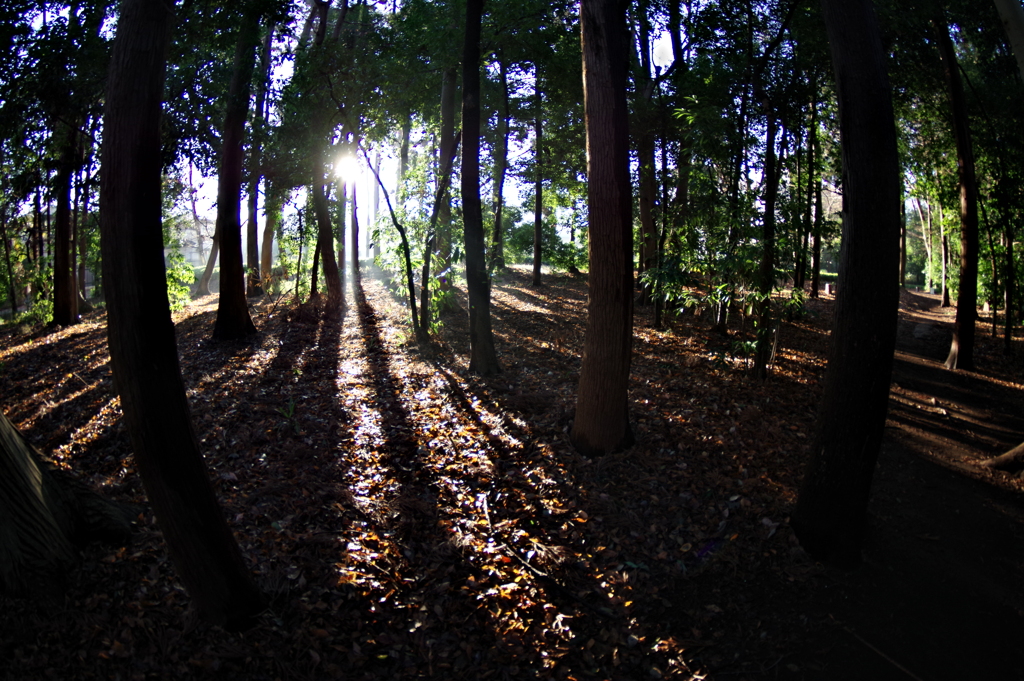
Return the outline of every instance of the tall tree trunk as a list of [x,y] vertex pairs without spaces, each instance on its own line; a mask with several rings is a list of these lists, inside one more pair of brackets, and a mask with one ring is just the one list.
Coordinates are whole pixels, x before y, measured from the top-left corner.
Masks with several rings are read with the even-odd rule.
[[270,286],[273,279],[273,245],[275,233],[277,231],[281,215],[282,204],[282,198],[273,187],[268,186],[266,191],[265,208],[265,221],[262,239],[260,272],[263,286],[265,289]]
[[960,276],[954,332],[949,354],[945,363],[946,368],[972,370],[974,366],[974,352],[977,310],[977,289],[979,242],[978,213],[978,192],[966,101],[954,50],[948,28],[944,23],[934,22],[933,26],[945,74],[951,106],[959,174],[961,231]]
[[1019,0],[993,0],[999,14],[1019,68],[1022,80],[1024,82],[1024,7]]
[[53,268],[53,323],[60,326],[72,325],[78,323],[77,297],[75,290],[71,256],[72,244],[71,191],[74,172],[74,161],[77,155],[76,150],[77,129],[69,124],[66,131],[67,139],[63,141],[56,180],[57,202],[55,221],[55,238]]
[[318,244],[323,265],[324,277],[327,290],[327,306],[329,315],[339,315],[345,306],[344,294],[339,267],[334,253],[334,235],[331,222],[329,207],[324,185],[327,176],[326,165],[321,154],[320,161],[315,164],[316,168],[312,186],[314,208],[318,230]]
[[927,223],[925,220],[920,198],[915,197],[915,203],[918,215],[919,221],[922,227],[922,232],[923,242],[926,253],[926,263],[925,268],[926,274],[925,283],[926,289],[930,292],[933,286],[933,279],[931,273],[933,254],[933,250],[931,242],[931,214],[929,205],[929,213]]
[[815,558],[851,565],[859,561],[870,487],[885,424],[900,293],[895,281],[899,266],[900,172],[890,86],[878,23],[870,0],[822,0],[837,89],[843,165],[844,224],[837,298],[827,372],[807,468],[791,523],[802,546]]
[[19,303],[17,293],[17,284],[11,258],[11,239],[8,233],[7,224],[7,207],[5,203],[0,209],[0,240],[2,240],[4,255],[4,262],[8,280],[7,284],[8,296],[12,312],[12,318],[16,316],[18,312]]
[[463,98],[462,102],[463,148],[461,182],[464,224],[464,246],[469,307],[470,340],[471,346],[470,371],[483,375],[490,375],[500,372],[491,326],[490,307],[490,287],[485,258],[485,244],[479,188],[480,106],[480,37],[483,0],[467,0],[465,37],[463,57]]
[[629,422],[628,395],[633,318],[632,235],[632,191],[629,172],[629,143],[626,66],[627,60],[626,3],[621,0],[582,0],[580,8],[587,157],[590,271],[589,276],[589,306],[576,409],[570,440],[578,451],[589,457],[629,447],[634,441]]
[[816,179],[815,190],[815,214],[813,232],[811,270],[811,298],[818,298],[820,289],[821,255],[821,243],[822,239],[821,232],[823,224],[823,203],[822,199],[823,191],[822,180],[820,176]]
[[535,62],[534,125],[535,142],[534,179],[535,200],[534,205],[533,260],[532,281],[532,286],[540,286],[542,282],[543,230],[543,116],[542,108],[543,102],[541,86],[540,66]]
[[[767,378],[769,358],[772,347],[772,331],[771,296],[775,282],[775,263],[776,221],[775,212],[781,175],[775,149],[776,132],[779,124],[774,110],[768,110],[764,182],[765,190],[761,245],[762,253],[759,275],[757,311],[757,336],[754,363],[754,376],[756,380],[763,381]],[[782,140],[782,150],[784,155],[786,142],[785,129],[783,129]]]
[[[444,70],[442,82],[440,107],[441,133],[438,174],[439,187],[444,169],[452,165],[456,152],[456,137],[455,128],[457,93],[457,72],[455,68]],[[446,190],[440,198],[436,234],[430,247],[436,251],[438,260],[435,270],[439,273],[437,284],[438,289],[445,294],[452,292],[452,226],[451,193]],[[458,308],[453,295],[445,295],[439,299],[444,302],[438,308],[439,313],[454,311]],[[429,307],[421,307],[422,325],[424,334],[428,329]],[[421,285],[429,286],[429,282],[421,281]]]
[[[380,184],[374,183],[372,218],[370,228],[370,233],[372,236],[379,215],[380,193]],[[375,177],[379,177],[381,154],[379,149],[376,154],[372,168]],[[380,249],[378,239],[373,239],[371,257],[375,262],[380,254]]]
[[493,205],[494,225],[492,235],[492,241],[490,271],[505,269],[503,214],[504,201],[503,192],[507,173],[509,140],[511,129],[510,122],[510,90],[506,62],[499,56],[499,70],[503,96],[503,107],[498,116],[497,145],[494,161],[494,185]]
[[352,253],[351,257],[352,273],[353,277],[359,277],[359,234],[358,209],[356,191],[356,182],[354,180],[351,186],[351,202],[352,206],[351,215],[351,245]]
[[218,308],[213,337],[218,340],[240,339],[255,334],[256,330],[247,306],[241,237],[241,193],[244,158],[244,132],[249,105],[250,85],[255,65],[256,50],[259,40],[259,16],[250,10],[243,16],[236,40],[232,77],[229,87],[222,143],[218,188],[217,229],[220,239],[220,279]]
[[248,219],[246,259],[247,271],[247,294],[252,298],[263,294],[263,278],[261,274],[261,262],[259,254],[257,210],[260,183],[262,178],[262,146],[266,112],[265,107],[271,74],[271,54],[274,31],[273,23],[269,23],[260,54],[260,75],[252,117],[253,125],[250,146],[250,178],[248,192]]
[[244,629],[264,607],[264,600],[255,586],[217,502],[204,463],[186,399],[168,301],[162,249],[160,108],[163,94],[165,58],[173,16],[165,3],[152,0],[123,0],[112,56],[105,104],[100,206],[102,255],[107,295],[109,345],[113,375],[142,481],[183,583],[201,612],[211,622]]

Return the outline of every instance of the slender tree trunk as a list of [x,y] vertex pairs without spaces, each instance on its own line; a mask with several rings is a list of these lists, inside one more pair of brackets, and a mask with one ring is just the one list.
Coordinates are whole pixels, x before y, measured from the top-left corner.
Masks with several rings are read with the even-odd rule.
[[1004,352],[1008,354],[1012,351],[1012,345],[1016,279],[1015,275],[1014,244],[1014,227],[1012,221],[1004,217],[1005,262],[1004,285],[1004,307],[1005,311],[1004,328]]
[[[379,213],[380,195],[380,188],[378,184],[374,182],[373,204],[372,219],[370,227],[371,236],[374,233]],[[378,149],[375,157],[373,167],[374,177],[379,177],[381,154]],[[380,256],[380,250],[378,240],[373,238],[371,258],[375,261]]]
[[[438,175],[439,187],[442,180],[440,176],[452,163],[456,153],[456,136],[455,129],[458,75],[456,68],[444,70],[442,82],[440,107],[441,125],[441,133]],[[453,264],[452,259],[452,225],[451,192],[446,190],[440,200],[436,231],[430,247],[437,252],[437,287],[443,294],[450,294],[452,287]],[[453,295],[443,295],[440,299],[442,303],[438,309],[439,313],[449,312],[458,309]],[[421,326],[424,333],[428,331],[429,307],[421,307]],[[429,285],[429,282],[421,281],[421,285]]]
[[17,284],[14,270],[12,266],[11,253],[11,240],[8,233],[7,224],[7,206],[5,205],[0,208],[0,239],[3,245],[5,267],[8,277],[8,298],[11,306],[12,314],[12,318],[17,315],[18,311],[19,303],[17,295]]
[[977,311],[977,289],[979,242],[978,213],[978,193],[973,152],[970,134],[966,100],[952,42],[947,25],[936,22],[933,25],[944,69],[951,105],[959,174],[961,230],[960,276],[954,332],[949,354],[945,363],[946,369],[974,369],[974,352]]
[[802,546],[815,558],[849,565],[859,561],[870,487],[885,424],[900,293],[895,279],[899,268],[900,176],[894,119],[884,49],[871,0],[822,0],[837,89],[843,165],[844,224],[835,319],[824,388],[808,465],[791,523]]
[[509,123],[510,117],[510,90],[508,80],[507,65],[503,59],[499,59],[500,80],[502,85],[503,99],[503,108],[498,117],[498,124],[497,139],[498,147],[495,151],[494,170],[494,190],[493,205],[494,225],[492,235],[491,261],[490,270],[503,270],[506,266],[504,255],[504,238],[503,215],[504,200],[503,193],[507,171],[507,167],[509,140],[511,128]]
[[628,389],[631,358],[633,282],[632,191],[629,173],[629,143],[626,64],[627,59],[626,3],[621,0],[582,0],[580,9],[587,158],[590,272],[588,322],[584,345],[575,417],[570,438],[577,451],[590,457],[629,447],[634,441],[629,422]]
[[218,340],[229,340],[243,338],[257,333],[249,313],[246,297],[241,234],[241,193],[244,157],[244,131],[249,106],[250,84],[254,69],[259,27],[258,16],[250,10],[243,18],[236,40],[232,77],[229,88],[222,144],[218,189],[217,228],[220,238],[220,279],[218,308],[213,337]]
[[264,290],[271,286],[273,279],[273,247],[274,237],[281,217],[281,197],[269,185],[266,192],[265,207],[264,211],[266,216],[262,238],[260,273]]
[[543,101],[541,86],[540,66],[535,63],[534,124],[535,143],[534,180],[535,199],[534,204],[533,260],[532,281],[532,286],[540,286],[542,282],[543,232]]
[[901,198],[901,228],[900,251],[899,285],[901,289],[905,289],[906,285],[907,246],[907,222],[905,206],[905,201]]
[[470,342],[471,346],[470,371],[483,375],[490,375],[500,372],[491,326],[490,307],[490,287],[485,258],[485,244],[479,188],[480,108],[480,37],[483,0],[467,0],[465,37],[463,57],[463,103],[462,107],[463,147],[461,183],[464,225],[464,247],[466,262],[466,275],[469,303]]
[[315,243],[314,252],[310,274],[311,279],[310,288],[310,301],[315,300],[319,296],[318,285],[318,280],[320,265],[321,242],[318,234],[318,237]]
[[930,292],[933,285],[933,281],[931,273],[933,253],[931,241],[930,208],[929,209],[929,221],[926,223],[923,210],[922,210],[920,198],[915,197],[915,203],[918,215],[922,228],[923,243],[926,253],[926,273],[925,284],[928,291]]
[[74,126],[67,126],[67,139],[63,142],[56,181],[57,200],[53,270],[53,323],[60,326],[72,325],[78,323],[77,298],[75,291],[71,256],[72,246],[71,191],[74,172],[74,160],[76,156],[76,138],[78,133]]
[[[781,174],[777,167],[775,145],[778,123],[775,111],[769,109],[768,114],[764,181],[765,187],[764,209],[761,244],[763,250],[759,274],[758,297],[758,315],[756,350],[754,360],[754,376],[757,381],[767,380],[769,357],[772,347],[772,332],[771,297],[775,282],[775,258],[776,224],[775,211]],[[785,153],[785,130],[783,130],[783,153]]]
[[339,267],[334,253],[334,235],[331,223],[329,207],[324,186],[327,175],[326,166],[321,154],[320,162],[315,165],[318,169],[312,183],[313,203],[318,229],[318,243],[323,266],[325,282],[327,290],[327,306],[329,315],[339,315],[345,306],[344,294]]
[[815,187],[815,214],[813,231],[812,250],[811,273],[811,298],[818,298],[820,289],[821,253],[821,233],[823,222],[823,203],[822,199],[823,189],[821,176],[818,176]]
[[163,94],[165,56],[173,17],[165,3],[148,0],[123,0],[113,51],[106,94],[100,206],[102,255],[107,290],[109,347],[115,386],[119,394],[140,475],[183,583],[201,612],[211,622],[244,629],[265,606],[253,582],[217,502],[202,457],[184,389],[168,302],[162,249],[160,108]]
[[357,210],[358,210],[356,191],[356,184],[353,180],[351,188],[351,202],[352,206],[351,217],[351,245],[352,253],[351,257],[352,273],[353,277],[359,277],[359,226]]
[[202,275],[194,290],[192,296],[194,299],[204,296],[211,295],[209,284],[212,279],[213,272],[217,264],[219,253],[220,235],[219,226],[215,228],[214,233],[211,239],[211,249]]
[[258,84],[252,119],[254,124],[250,144],[250,178],[248,192],[248,219],[246,259],[247,271],[247,294],[252,298],[263,294],[263,280],[259,252],[257,211],[259,191],[263,170],[262,154],[263,130],[265,123],[265,107],[271,74],[271,54],[274,31],[273,23],[268,26],[260,54],[260,79]]

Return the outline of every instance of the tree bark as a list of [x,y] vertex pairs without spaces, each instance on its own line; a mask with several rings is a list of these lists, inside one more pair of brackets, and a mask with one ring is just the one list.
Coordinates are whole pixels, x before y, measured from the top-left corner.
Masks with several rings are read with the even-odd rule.
[[497,143],[499,147],[495,150],[494,169],[494,185],[493,206],[494,224],[492,236],[490,271],[505,269],[504,248],[503,210],[504,204],[503,193],[507,171],[508,152],[510,132],[510,90],[508,80],[507,66],[504,60],[499,56],[499,68],[503,97],[503,108],[498,117]]
[[166,3],[151,0],[124,0],[114,42],[106,93],[100,205],[102,257],[107,297],[109,346],[115,386],[119,394],[140,475],[182,581],[201,612],[211,622],[242,629],[265,607],[261,593],[256,589],[214,495],[195,433],[183,385],[167,296],[161,225],[161,152],[160,119],[166,56],[172,17]]
[[[271,55],[274,27],[271,23],[267,30],[260,54],[260,80],[257,90],[252,119],[254,123],[250,146],[250,177],[248,193],[248,218],[246,263],[247,267],[246,278],[247,295],[254,298],[263,294],[262,263],[260,257],[257,214],[259,188],[262,178],[262,132],[265,122],[265,106],[271,73]],[[264,212],[268,208],[265,201]]]
[[74,162],[76,155],[76,138],[79,132],[72,126],[66,126],[67,139],[63,141],[56,180],[57,202],[55,221],[55,237],[53,267],[53,323],[60,326],[72,325],[78,323],[77,296],[75,292],[72,256],[71,190],[74,173]]
[[885,423],[896,333],[899,293],[896,280],[899,266],[900,202],[900,172],[890,86],[878,23],[870,0],[822,0],[838,95],[843,168],[844,225],[837,298],[828,367],[809,463],[791,522],[801,544],[814,558],[849,565],[859,561],[869,492]]
[[265,201],[265,221],[262,240],[260,272],[264,289],[268,288],[273,280],[273,247],[274,237],[277,230],[281,214],[281,198],[269,185]]
[[483,0],[467,0],[465,36],[463,59],[463,95],[462,106],[463,148],[461,182],[464,225],[464,246],[468,295],[471,355],[469,369],[473,372],[483,375],[492,375],[501,371],[495,349],[490,316],[490,287],[485,258],[485,245],[479,184],[480,110],[480,36]]
[[1022,80],[1024,82],[1024,7],[1019,0],[993,0],[999,14],[1019,68]]
[[[767,379],[769,357],[772,346],[772,332],[771,296],[775,283],[775,265],[776,219],[775,212],[781,175],[775,149],[775,141],[778,124],[775,111],[770,110],[768,114],[764,181],[765,185],[764,212],[762,223],[762,259],[760,264],[757,309],[757,336],[754,363],[754,380],[763,381]],[[785,153],[785,130],[783,130],[783,153]]]
[[635,441],[629,424],[628,389],[631,355],[633,299],[632,254],[632,191],[629,173],[629,137],[626,95],[627,75],[626,3],[621,0],[582,0],[580,8],[587,160],[590,270],[588,323],[584,344],[576,411],[570,439],[576,449],[589,457],[629,447]]
[[535,186],[533,252],[532,286],[540,286],[542,282],[543,230],[543,154],[542,145],[543,121],[542,108],[543,100],[541,86],[540,66],[535,63],[534,124],[535,141],[534,182]]
[[951,38],[947,26],[934,21],[933,25],[943,66],[950,99],[957,154],[960,194],[961,240],[960,265],[960,276],[954,332],[949,354],[945,362],[946,368],[972,370],[974,366],[974,352],[977,312],[977,289],[979,242],[978,213],[978,192],[973,152],[970,134],[966,100]]
[[218,340],[230,340],[248,337],[256,333],[256,328],[250,316],[247,304],[241,238],[241,194],[244,158],[244,131],[249,106],[250,84],[254,70],[259,26],[258,15],[250,10],[243,18],[236,40],[232,77],[229,87],[222,143],[218,190],[217,227],[220,239],[220,279],[218,308],[213,337]]
[[60,587],[64,574],[75,560],[75,548],[95,540],[122,546],[130,541],[133,511],[127,507],[108,501],[65,473],[47,466],[38,452],[0,411],[0,593],[12,595],[53,595],[49,592]]
[[209,284],[219,256],[220,234],[219,226],[216,226],[211,241],[211,249],[203,273],[192,294],[193,299],[209,295],[211,295]]
[[[438,261],[435,267],[438,291],[452,292],[452,225],[451,192],[446,190],[440,198],[436,229],[427,229],[435,234],[431,241],[430,248],[436,252]],[[455,68],[444,70],[441,91],[440,111],[441,125],[441,134],[438,173],[443,174],[454,162],[456,151],[456,134],[455,129],[457,94],[457,72]],[[438,309],[439,313],[449,312],[458,309],[454,296],[446,295],[441,298],[442,304]],[[421,305],[421,332],[428,333],[430,309],[428,305]],[[421,280],[421,286],[429,286],[429,282]],[[438,183],[443,182],[439,175]]]
[[327,174],[326,167],[321,153],[320,162],[317,163],[312,185],[314,211],[318,228],[318,243],[322,261],[327,294],[328,314],[333,315],[340,314],[345,305],[344,294],[341,279],[340,271],[334,250],[334,235],[331,223],[330,212],[324,185]]

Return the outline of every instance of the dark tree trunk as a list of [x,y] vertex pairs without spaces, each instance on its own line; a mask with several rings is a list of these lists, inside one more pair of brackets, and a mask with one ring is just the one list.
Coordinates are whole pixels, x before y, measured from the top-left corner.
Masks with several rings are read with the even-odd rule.
[[627,73],[626,3],[619,0],[582,0],[580,10],[588,168],[589,253],[590,257],[588,322],[584,345],[576,411],[570,439],[577,450],[589,457],[629,447],[634,441],[629,423],[628,390],[631,355],[633,299],[632,254],[632,191],[629,173],[629,137],[626,95]]
[[318,228],[318,243],[323,264],[324,277],[327,290],[327,306],[329,315],[340,314],[345,305],[344,294],[339,266],[335,256],[334,247],[334,235],[331,223],[329,206],[324,186],[326,175],[326,166],[321,156],[320,162],[316,164],[316,170],[312,185],[314,209]]
[[949,250],[948,238],[944,231],[944,222],[940,211],[940,234],[941,256],[942,260],[941,265],[941,307],[950,307],[951,303],[948,282],[948,264],[950,259]]
[[[440,107],[441,131],[439,162],[438,170],[442,175],[454,162],[457,142],[455,129],[457,94],[457,71],[453,68],[445,70],[442,82]],[[451,192],[446,190],[440,198],[436,229],[430,229],[435,235],[430,246],[437,254],[437,286],[439,290],[446,293],[452,291],[452,225]],[[438,308],[439,313],[455,311],[458,307],[453,294],[441,297],[442,305]],[[421,329],[425,334],[429,329],[429,306],[421,306]],[[429,282],[421,280],[421,285],[429,286]]]
[[218,308],[213,337],[219,340],[239,339],[255,334],[256,328],[250,316],[247,304],[241,240],[241,195],[244,155],[243,147],[245,126],[249,105],[250,85],[254,69],[259,28],[258,15],[249,11],[243,18],[236,41],[232,76],[228,93],[220,162],[216,229],[220,237],[220,279]]
[[[757,312],[757,336],[754,363],[754,376],[756,380],[763,381],[767,379],[769,359],[772,347],[772,332],[771,297],[775,282],[775,260],[776,222],[775,211],[781,174],[775,151],[775,141],[778,124],[775,111],[768,111],[764,182],[765,186],[764,213],[762,224],[762,256],[759,273]],[[785,130],[783,130],[783,154],[785,150]]]
[[318,285],[318,280],[320,268],[320,264],[321,242],[318,235],[314,248],[314,252],[311,267],[310,275],[311,279],[310,286],[310,301],[315,300],[319,296]]
[[494,218],[494,226],[492,234],[491,262],[490,267],[491,271],[505,269],[504,248],[503,210],[504,204],[503,193],[507,171],[507,162],[510,131],[510,95],[507,70],[504,60],[500,60],[499,65],[503,96],[503,108],[498,117],[497,143],[499,147],[495,150],[493,212]]
[[431,269],[431,257],[436,239],[436,231],[439,214],[445,202],[441,197],[448,196],[455,155],[460,139],[461,133],[456,135],[452,148],[438,178],[438,185],[431,215],[428,225],[426,242],[424,248],[423,263],[421,275],[421,294],[420,317],[417,334],[419,340],[425,342],[429,340],[429,333],[431,320],[430,307],[430,289],[429,284]]
[[3,245],[5,267],[8,277],[8,296],[12,312],[12,318],[17,315],[19,304],[17,293],[17,284],[11,258],[11,240],[8,234],[7,225],[7,208],[5,204],[0,210],[0,239]]
[[76,152],[76,139],[79,132],[72,126],[67,126],[67,139],[63,142],[56,180],[57,202],[55,221],[55,237],[53,267],[54,288],[53,293],[53,323],[60,326],[67,326],[78,323],[77,297],[74,284],[74,273],[72,265],[72,239],[71,192]]
[[542,141],[543,126],[541,78],[539,65],[535,64],[534,130],[535,140],[534,182],[535,186],[533,252],[532,286],[540,286],[542,282],[543,232],[543,152]]
[[977,289],[979,242],[978,213],[978,192],[966,101],[953,45],[947,26],[936,21],[933,25],[944,70],[951,105],[959,175],[961,231],[960,276],[954,332],[949,354],[945,363],[946,368],[972,370],[974,366],[974,352],[977,310]]
[[105,107],[100,206],[102,255],[107,293],[109,346],[112,370],[140,475],[180,576],[201,613],[212,622],[238,628],[247,626],[264,606],[215,497],[199,447],[183,385],[167,297],[161,226],[161,157],[160,112],[163,93],[165,57],[173,18],[165,3],[152,0],[123,1],[110,65]]
[[0,594],[50,596],[60,588],[64,574],[75,560],[76,548],[93,540],[125,546],[130,539],[132,510],[105,500],[86,486],[64,473],[46,466],[35,449],[0,411]]
[[262,265],[259,253],[257,213],[259,190],[262,177],[262,152],[263,130],[265,122],[265,106],[271,73],[271,56],[274,28],[272,23],[267,30],[260,54],[260,76],[252,118],[254,122],[250,145],[250,177],[248,195],[247,251],[246,255],[247,275],[246,279],[247,295],[254,298],[263,294],[263,286]]
[[485,244],[479,188],[480,107],[480,37],[483,0],[467,0],[465,37],[463,59],[463,103],[462,107],[463,147],[461,180],[464,226],[464,245],[469,308],[470,339],[471,347],[470,370],[481,375],[491,375],[501,371],[495,349],[490,316],[490,287],[485,258]]
[[352,205],[351,218],[351,243],[352,253],[351,257],[352,273],[353,277],[359,277],[359,227],[357,211],[358,209],[356,191],[356,183],[353,181],[351,189],[351,201]]
[[870,0],[822,0],[836,81],[844,174],[843,191],[845,213],[837,298],[828,366],[809,462],[791,523],[803,547],[815,558],[851,565],[859,561],[868,499],[886,417],[900,293],[896,281],[899,265],[900,208],[900,173],[890,88],[878,23]]

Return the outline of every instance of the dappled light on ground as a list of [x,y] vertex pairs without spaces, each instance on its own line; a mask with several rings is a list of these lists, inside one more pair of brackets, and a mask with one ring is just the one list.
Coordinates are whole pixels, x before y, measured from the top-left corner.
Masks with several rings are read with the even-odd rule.
[[[215,298],[203,299],[177,319],[180,353],[194,421],[224,511],[272,607],[249,633],[230,634],[195,620],[136,476],[106,361],[102,312],[70,331],[0,331],[4,410],[41,450],[108,496],[139,505],[136,539],[126,550],[87,546],[64,599],[41,603],[4,599],[0,650],[12,678],[164,678],[272,679],[489,678],[883,678],[899,663],[923,679],[956,662],[949,617],[968,617],[971,603],[992,614],[992,624],[970,621],[981,634],[963,637],[964,654],[1020,624],[1012,576],[1022,551],[1004,548],[1023,525],[994,494],[1020,495],[1020,481],[976,464],[1022,439],[1012,362],[983,361],[979,373],[941,372],[915,325],[947,322],[906,318],[897,362],[888,439],[871,508],[879,526],[867,543],[865,569],[850,575],[813,563],[796,544],[787,524],[801,474],[823,376],[831,301],[809,301],[805,317],[784,325],[770,380],[757,385],[746,370],[748,333],[714,334],[706,317],[670,316],[666,329],[651,328],[651,310],[637,309],[631,400],[636,447],[596,460],[581,458],[568,444],[585,318],[586,277],[550,273],[541,288],[530,288],[528,273],[513,268],[494,281],[495,327],[503,373],[486,381],[468,373],[465,313],[446,316],[432,348],[417,347],[406,327],[407,313],[387,282],[368,274],[350,283],[345,317],[329,322],[283,301],[262,300],[252,308],[261,335],[247,343],[211,343]],[[889,632],[909,624],[891,611],[896,598],[928,635],[902,645]],[[999,673],[1017,662],[1008,645],[976,666]],[[955,533],[981,523],[990,550]],[[946,593],[937,584],[969,578],[979,588]],[[960,494],[961,524],[941,509]],[[1008,521],[983,516],[990,502]]]

